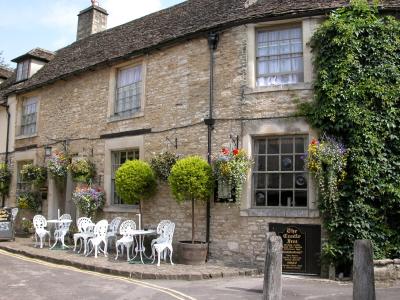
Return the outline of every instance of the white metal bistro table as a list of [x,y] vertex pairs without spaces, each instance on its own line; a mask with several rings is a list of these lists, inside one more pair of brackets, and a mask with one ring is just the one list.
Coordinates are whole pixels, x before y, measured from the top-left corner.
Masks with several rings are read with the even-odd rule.
[[[57,219],[53,219],[51,220],[47,220],[47,223],[50,224],[55,224],[56,228],[58,224],[65,223],[72,223],[72,220],[65,219],[61,220]],[[63,243],[62,244],[63,249],[64,247],[69,248],[64,242],[63,240],[59,240]],[[59,241],[57,238],[54,244],[50,249],[53,249],[58,242]],[[58,228],[54,229],[57,230],[57,229]]]
[[154,230],[133,230],[132,233],[135,237],[136,244],[135,249],[135,256],[129,261],[133,261],[137,256],[139,254],[142,264],[144,264],[143,260],[143,256],[145,256],[145,258],[150,259],[145,253],[144,241],[144,237],[145,235],[149,235],[156,234],[156,231]]

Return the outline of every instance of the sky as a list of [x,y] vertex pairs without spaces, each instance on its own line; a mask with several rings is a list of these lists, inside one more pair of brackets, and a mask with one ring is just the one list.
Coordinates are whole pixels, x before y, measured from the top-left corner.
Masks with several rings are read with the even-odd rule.
[[[15,67],[11,60],[25,53],[34,48],[38,47],[54,51],[74,42],[76,40],[77,18],[77,13],[91,5],[91,0],[0,0],[0,10],[1,14],[0,23],[0,51],[5,62],[10,67]],[[148,14],[174,5],[184,1],[185,0],[98,0],[99,6],[106,9],[109,14],[107,27],[111,28]]]

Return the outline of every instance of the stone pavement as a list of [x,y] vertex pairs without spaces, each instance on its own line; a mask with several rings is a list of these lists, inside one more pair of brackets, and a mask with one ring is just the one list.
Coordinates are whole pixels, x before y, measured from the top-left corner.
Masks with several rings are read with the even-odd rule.
[[115,254],[111,253],[107,258],[100,254],[97,259],[92,255],[87,257],[82,254],[75,253],[71,249],[65,250],[57,249],[51,250],[46,246],[43,248],[34,248],[34,241],[30,238],[18,238],[14,241],[0,241],[0,249],[14,253],[54,263],[72,266],[77,268],[109,274],[138,279],[143,279],[196,280],[226,277],[245,276],[250,276],[259,274],[259,270],[246,268],[236,268],[224,266],[216,262],[210,262],[204,265],[198,266],[185,265],[181,264],[170,265],[169,260],[166,262],[162,262],[160,267],[150,263],[144,264],[139,263],[131,264],[126,261],[126,256],[122,257],[115,261]]

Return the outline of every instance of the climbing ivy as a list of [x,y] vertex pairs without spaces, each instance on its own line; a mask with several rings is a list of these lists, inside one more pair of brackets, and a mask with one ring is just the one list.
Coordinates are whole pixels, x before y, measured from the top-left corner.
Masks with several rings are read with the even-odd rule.
[[328,242],[323,249],[327,257],[338,265],[349,264],[352,259],[353,244],[355,239],[369,239],[373,241],[375,258],[387,258],[400,257],[400,64],[400,22],[393,17],[379,15],[377,4],[370,5],[364,0],[353,0],[349,6],[334,11],[313,35],[311,45],[314,56],[314,64],[316,73],[314,101],[300,106],[303,113],[308,116],[309,122],[323,134],[332,136],[343,142],[348,152],[346,171],[348,175],[340,187],[337,205],[338,214],[333,217],[326,208],[323,197],[319,197],[319,204],[328,238]]

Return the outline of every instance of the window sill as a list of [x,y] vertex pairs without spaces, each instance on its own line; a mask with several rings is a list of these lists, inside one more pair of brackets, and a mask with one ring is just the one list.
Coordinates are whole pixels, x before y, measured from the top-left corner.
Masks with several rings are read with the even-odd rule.
[[298,218],[319,218],[320,216],[318,209],[298,208],[251,208],[240,211],[240,216],[255,217],[277,217]]
[[19,140],[31,138],[37,137],[38,135],[39,134],[35,133],[31,135],[20,135],[15,137],[15,140]]
[[312,90],[312,83],[299,83],[297,84],[282,85],[270,86],[266,86],[250,88],[246,91],[243,93],[246,95],[260,93],[264,93],[281,91],[285,91],[306,90]]
[[121,213],[139,213],[139,207],[136,205],[113,205],[105,207],[103,209],[104,212]]
[[108,123],[117,122],[121,121],[126,120],[137,118],[144,117],[144,112],[142,111],[138,111],[140,112],[133,113],[132,115],[126,116],[117,116],[113,115],[108,117],[107,121]]

